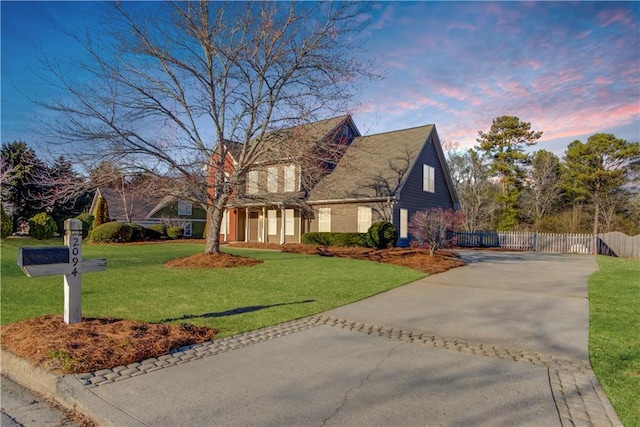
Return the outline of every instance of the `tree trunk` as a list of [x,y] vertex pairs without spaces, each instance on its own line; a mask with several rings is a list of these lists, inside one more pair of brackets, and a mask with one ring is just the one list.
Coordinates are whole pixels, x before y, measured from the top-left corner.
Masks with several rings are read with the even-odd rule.
[[207,228],[205,246],[205,254],[216,254],[220,253],[220,233],[223,214],[224,207],[219,207],[217,203],[216,205],[207,207]]

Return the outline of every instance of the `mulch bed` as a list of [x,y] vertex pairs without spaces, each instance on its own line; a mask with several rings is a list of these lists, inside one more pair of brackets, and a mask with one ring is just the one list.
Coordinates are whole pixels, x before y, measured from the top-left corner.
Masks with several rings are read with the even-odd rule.
[[[48,370],[60,373],[82,373],[111,368],[166,354],[172,349],[187,345],[208,341],[216,335],[217,330],[189,325],[157,324],[125,320],[102,318],[85,318],[82,322],[71,325],[64,324],[62,316],[48,315],[26,320],[2,327],[0,331],[3,346],[16,355]],[[420,248],[397,248],[382,250],[364,248],[327,247],[297,244],[234,243],[229,246],[259,249],[266,249],[323,256],[352,258],[393,264],[412,268],[428,274],[440,273],[466,264],[450,251],[439,251],[432,258],[428,250]],[[227,254],[208,255],[198,254],[164,263],[167,267],[180,268],[223,268],[254,265],[263,262],[251,258]]]
[[84,373],[128,364],[169,353],[171,349],[191,344],[204,342],[213,338],[218,330],[190,325],[155,324],[135,321],[103,318],[85,318],[79,323],[68,325],[64,323],[62,315],[45,315],[1,327],[2,345],[14,354],[50,371],[61,373]]

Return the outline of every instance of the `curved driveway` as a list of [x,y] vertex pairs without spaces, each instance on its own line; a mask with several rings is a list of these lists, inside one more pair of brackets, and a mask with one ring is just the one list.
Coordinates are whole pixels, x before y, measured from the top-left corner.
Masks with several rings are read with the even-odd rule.
[[312,317],[186,349],[162,358],[82,376],[67,376],[57,380],[58,397],[83,407],[102,424],[150,426],[212,425],[275,426],[291,425],[310,426],[524,426],[621,425],[592,372],[588,360],[588,322],[587,277],[598,268],[592,256],[470,251],[461,252],[470,265],[423,279],[380,295]]

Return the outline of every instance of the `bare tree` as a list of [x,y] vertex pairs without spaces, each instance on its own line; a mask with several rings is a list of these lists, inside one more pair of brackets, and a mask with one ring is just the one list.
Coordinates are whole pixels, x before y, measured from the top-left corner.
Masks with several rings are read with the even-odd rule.
[[554,204],[558,202],[558,198],[562,191],[562,173],[560,161],[557,156],[550,152],[545,150],[539,150],[532,155],[532,166],[528,172],[528,188],[526,194],[526,205],[528,212],[534,223],[535,228],[538,222],[550,211]]
[[[268,135],[273,131],[325,117],[349,105],[361,78],[375,77],[370,65],[358,60],[357,35],[368,22],[360,3],[203,2],[116,3],[113,15],[105,19],[110,31],[78,38],[92,60],[82,68],[93,76],[85,85],[69,79],[66,74],[50,66],[56,77],[55,82],[68,96],[43,105],[60,114],[58,121],[47,124],[47,130],[58,142],[81,143],[82,155],[98,161],[111,159],[151,174],[181,177],[179,189],[166,189],[178,192],[205,206],[209,219],[205,253],[219,252],[219,235],[223,212],[229,201],[244,185],[248,171],[268,157],[275,147]],[[238,142],[240,149],[231,168],[228,163],[229,148],[225,141]],[[297,144],[292,138],[276,142],[280,148]]]
[[496,217],[499,207],[495,195],[498,190],[496,185],[490,180],[489,167],[479,153],[472,149],[462,153],[448,153],[448,164],[464,216],[462,223],[462,228],[468,231],[475,231],[485,229],[494,229]]

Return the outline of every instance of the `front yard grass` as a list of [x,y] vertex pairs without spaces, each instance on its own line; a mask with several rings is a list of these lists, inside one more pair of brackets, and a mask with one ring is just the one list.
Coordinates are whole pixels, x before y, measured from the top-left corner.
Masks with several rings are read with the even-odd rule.
[[[107,258],[107,271],[83,274],[82,309],[83,317],[119,318],[156,323],[186,323],[218,329],[220,338],[304,317],[359,300],[424,277],[424,273],[394,265],[334,257],[325,257],[268,251],[226,248],[225,252],[264,260],[262,264],[246,267],[206,269],[168,268],[163,265],[164,261],[200,253],[203,249],[203,243],[160,243],[141,245],[83,245],[83,258]],[[3,239],[1,245],[1,321],[3,325],[46,314],[63,314],[63,276],[27,278],[16,264],[18,247],[46,244],[62,245],[61,239],[42,242],[30,239]]]
[[593,274],[589,280],[590,318],[590,356],[592,365],[599,380],[622,422],[627,427],[640,427],[640,261],[602,256],[598,256],[599,271]]

